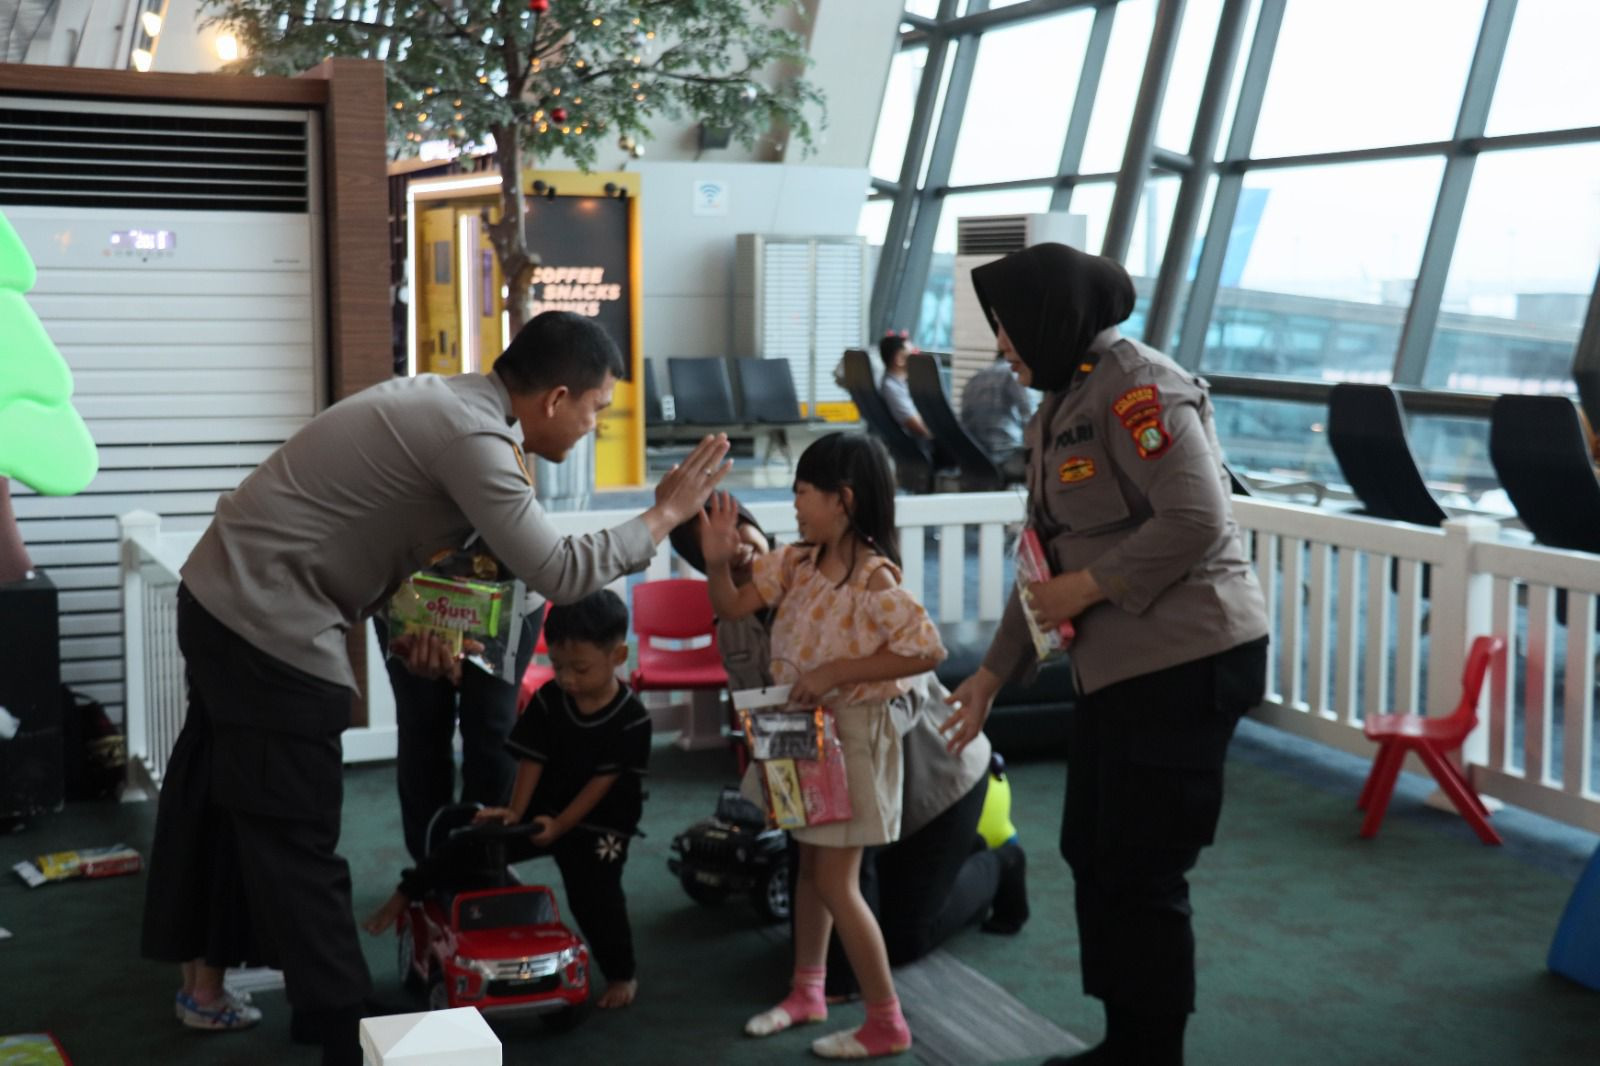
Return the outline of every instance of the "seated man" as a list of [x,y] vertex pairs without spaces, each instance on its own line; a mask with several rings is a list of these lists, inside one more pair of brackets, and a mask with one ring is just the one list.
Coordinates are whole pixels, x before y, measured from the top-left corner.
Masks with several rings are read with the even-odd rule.
[[878,389],[893,419],[908,433],[920,441],[930,441],[932,435],[920,417],[909,390],[907,362],[909,356],[918,350],[909,343],[905,331],[895,332],[890,331],[878,343],[878,350],[885,369]]
[[1023,447],[1023,430],[1035,407],[1035,397],[1016,378],[1004,357],[998,354],[992,363],[969,379],[962,393],[960,419],[965,429],[996,464],[1007,481],[1021,481],[1025,471],[1025,455]]

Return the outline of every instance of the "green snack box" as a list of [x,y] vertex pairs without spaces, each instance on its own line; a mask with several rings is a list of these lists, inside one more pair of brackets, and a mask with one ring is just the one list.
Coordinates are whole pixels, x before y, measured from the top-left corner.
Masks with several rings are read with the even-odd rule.
[[408,579],[392,597],[389,606],[389,619],[393,630],[400,636],[432,631],[446,640],[455,654],[461,654],[464,638],[470,638],[485,644],[501,636],[507,584],[443,578],[419,573]]

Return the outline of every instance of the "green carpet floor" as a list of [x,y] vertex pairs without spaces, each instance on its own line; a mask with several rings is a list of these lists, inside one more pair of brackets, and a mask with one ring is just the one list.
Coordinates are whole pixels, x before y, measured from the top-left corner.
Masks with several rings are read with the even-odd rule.
[[[1206,853],[1193,879],[1202,994],[1188,1044],[1191,1064],[1452,1065],[1600,1063],[1600,995],[1545,973],[1542,961],[1558,916],[1594,840],[1512,810],[1496,815],[1509,846],[1485,848],[1452,816],[1421,806],[1422,782],[1405,783],[1377,840],[1360,841],[1353,804],[1364,766],[1248,725],[1236,742],[1219,845]],[[507,1063],[725,1064],[803,1062],[816,1029],[753,1042],[738,1035],[743,1018],[783,994],[787,955],[743,900],[710,910],[689,901],[665,867],[671,835],[708,811],[732,764],[724,752],[685,753],[662,745],[656,750],[643,839],[635,843],[626,877],[641,964],[641,1000],[630,1010],[597,1014],[571,1034],[549,1035],[534,1020],[499,1025]],[[316,1052],[289,1044],[282,992],[258,993],[267,1020],[255,1031],[218,1035],[187,1032],[171,1016],[174,968],[145,962],[136,955],[143,877],[57,884],[30,890],[8,872],[0,889],[0,924],[14,935],[0,942],[0,1034],[50,1029],[78,1064],[314,1064]],[[946,949],[1032,1011],[1091,1043],[1101,1034],[1100,1010],[1079,989],[1069,876],[1053,849],[1065,776],[1059,763],[1014,765],[1015,820],[1028,851],[1033,920],[1015,939],[963,932]],[[358,913],[385,898],[402,861],[391,766],[348,771],[343,852],[353,865]],[[147,850],[155,805],[74,804],[0,841],[4,866],[37,853],[122,842]],[[365,941],[380,996],[399,1002],[392,937]],[[845,1007],[834,1015],[844,1024],[860,1018],[860,1007]],[[553,866],[524,866],[529,877],[554,876]]]

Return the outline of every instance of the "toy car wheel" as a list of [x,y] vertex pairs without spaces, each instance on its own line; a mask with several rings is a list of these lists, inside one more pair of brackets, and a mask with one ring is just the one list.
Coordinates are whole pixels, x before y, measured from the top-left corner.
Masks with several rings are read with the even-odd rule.
[[443,976],[437,972],[433,976],[428,986],[428,1010],[445,1010],[451,1007],[447,988]]
[[424,988],[424,983],[415,966],[415,952],[416,946],[411,921],[406,917],[399,924],[397,939],[397,960],[400,980],[404,988],[413,993],[421,993]]
[[775,862],[768,870],[755,887],[752,896],[758,911],[771,922],[787,921],[791,913],[791,897],[789,870],[787,862]]
[[693,870],[685,868],[680,875],[680,881],[685,891],[694,901],[707,906],[719,906],[729,894],[727,889],[721,886],[709,885],[698,881]]

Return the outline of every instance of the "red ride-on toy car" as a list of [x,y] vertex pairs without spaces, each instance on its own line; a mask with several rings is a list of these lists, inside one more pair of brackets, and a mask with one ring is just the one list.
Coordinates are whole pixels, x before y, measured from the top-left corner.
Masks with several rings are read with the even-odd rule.
[[[439,833],[450,838],[453,852],[461,841],[482,844],[483,862],[463,871],[463,881],[494,884],[451,892],[434,891],[412,902],[397,924],[399,972],[403,983],[414,991],[426,991],[429,1009],[475,1006],[486,1015],[537,1014],[546,1026],[563,1030],[581,1021],[590,998],[589,953],[586,944],[561,921],[553,891],[544,885],[520,885],[504,863],[504,840],[530,832],[526,825],[493,825],[462,826]],[[473,806],[443,808],[430,827],[430,852],[443,816],[470,818]]]

